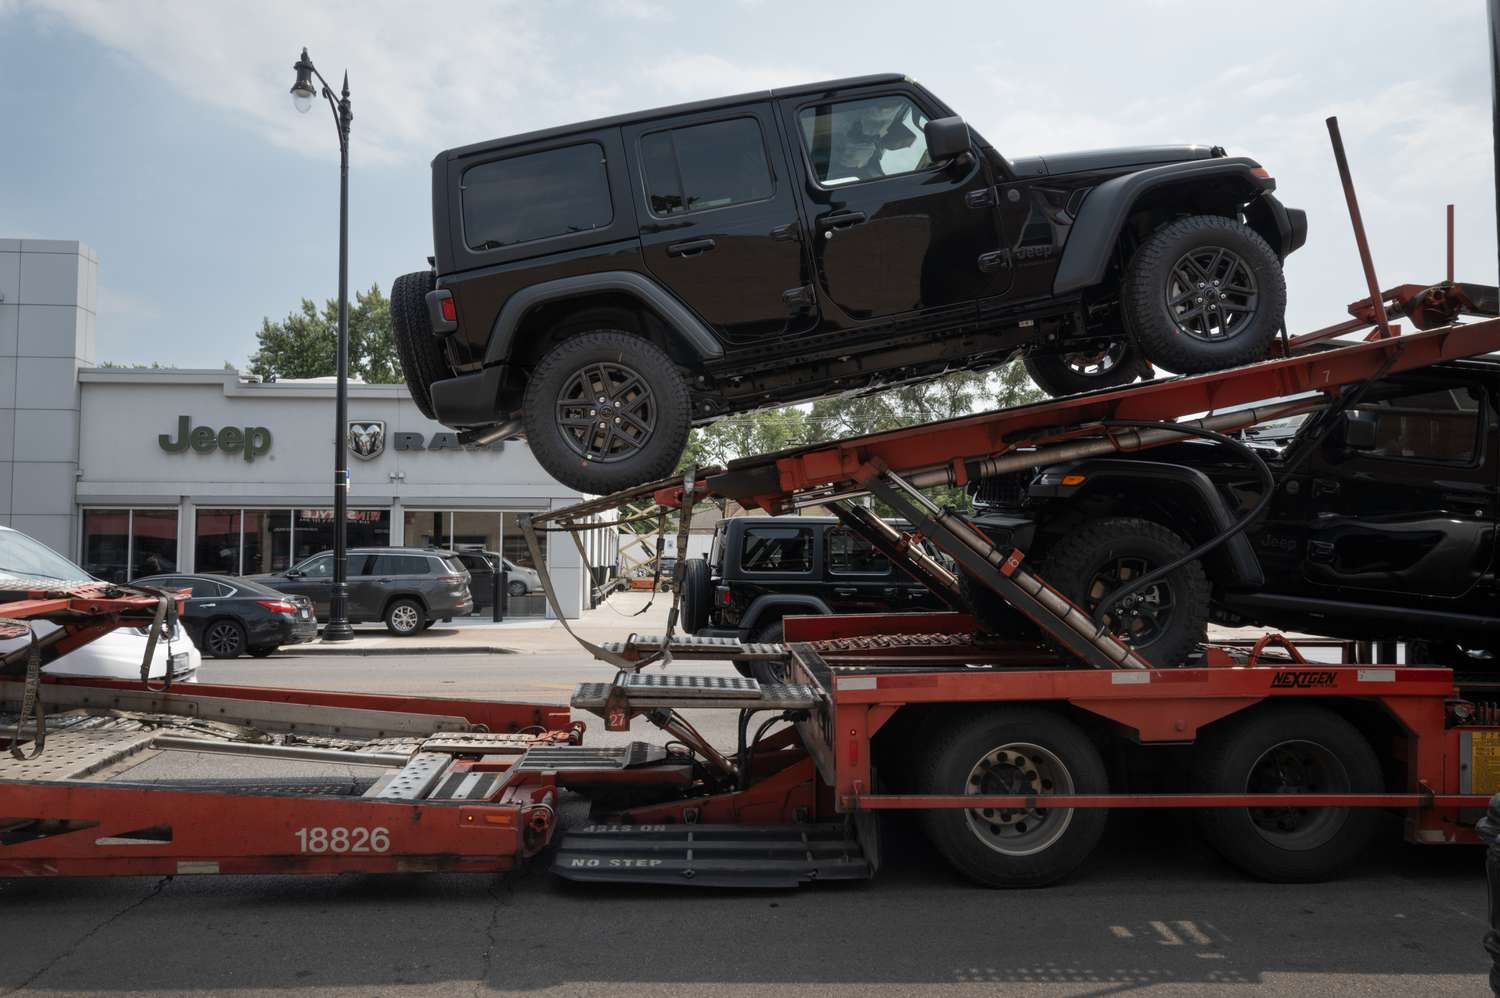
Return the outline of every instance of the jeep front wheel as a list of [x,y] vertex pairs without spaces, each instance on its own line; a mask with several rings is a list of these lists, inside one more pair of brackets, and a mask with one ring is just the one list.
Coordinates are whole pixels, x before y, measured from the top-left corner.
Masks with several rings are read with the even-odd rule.
[[1120,301],[1125,322],[1149,361],[1179,374],[1203,373],[1262,360],[1283,323],[1286,304],[1285,280],[1278,257],[1261,236],[1238,220],[1220,216],[1190,216],[1164,226],[1153,233],[1132,256],[1124,277]]
[[585,493],[603,495],[670,475],[684,449],[690,427],[690,400],[686,385],[672,360],[659,348],[645,339],[617,330],[599,330],[569,337],[551,348],[534,370],[525,391],[524,418],[529,447],[545,470],[566,485]]
[[1023,363],[1028,375],[1038,388],[1054,397],[1125,385],[1148,373],[1148,367],[1137,348],[1127,339],[1121,339],[1063,349],[1056,352],[1031,351],[1024,356]]
[[[1186,554],[1189,546],[1180,536],[1160,524],[1135,517],[1107,517],[1087,522],[1056,542],[1048,552],[1040,573],[1043,579],[1091,616],[1107,596]],[[1211,591],[1202,563],[1194,559],[1106,612],[1102,622],[1114,635],[1157,666],[1180,666],[1205,638]]]

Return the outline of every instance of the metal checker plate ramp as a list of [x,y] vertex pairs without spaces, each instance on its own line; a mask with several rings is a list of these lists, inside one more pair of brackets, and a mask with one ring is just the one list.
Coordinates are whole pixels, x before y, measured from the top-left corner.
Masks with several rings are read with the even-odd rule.
[[443,753],[418,753],[397,773],[390,780],[376,784],[366,795],[381,799],[408,800],[419,800],[425,797],[451,762],[453,756]]
[[512,768],[519,771],[550,771],[559,772],[622,769],[665,760],[667,753],[663,747],[643,742],[632,742],[629,746],[603,748],[576,746],[539,746],[530,750]]
[[[772,643],[744,643],[732,637],[695,637],[679,636],[672,639],[670,647],[673,658],[715,660],[749,658],[776,658],[786,653],[783,645]],[[639,654],[651,654],[659,651],[665,639],[659,635],[635,635],[627,642],[608,642],[601,645],[605,650],[621,655],[631,652]]]
[[698,696],[712,698],[756,696],[761,690],[759,682],[753,678],[741,677],[699,676],[668,673],[658,673],[648,674],[636,673],[622,676],[619,682],[629,695],[639,690],[664,691],[679,697]]
[[108,730],[81,730],[49,733],[42,756],[31,760],[17,760],[7,752],[0,756],[0,779],[36,781],[56,781],[81,778],[145,749],[155,737],[154,732]]
[[[759,690],[744,692],[730,690],[712,697],[706,696],[701,692],[684,695],[667,688],[656,687],[626,688],[626,695],[631,705],[639,707],[697,707],[726,709],[803,710],[814,708],[821,702],[821,696],[814,687],[804,684],[759,685]],[[570,702],[573,708],[595,712],[604,711],[613,686],[608,683],[584,683],[578,685]]]
[[684,825],[609,825],[585,827],[564,835],[551,867],[554,873],[566,879],[582,881],[669,884],[689,886],[784,888],[815,880],[867,879],[872,872],[858,842],[848,837],[842,825],[780,826]]

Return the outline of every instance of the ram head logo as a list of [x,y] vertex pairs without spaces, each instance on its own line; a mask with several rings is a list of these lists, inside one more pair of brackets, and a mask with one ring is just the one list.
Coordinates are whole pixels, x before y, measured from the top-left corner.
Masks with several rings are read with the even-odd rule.
[[385,445],[385,425],[383,421],[350,421],[348,428],[348,448],[355,456],[366,461],[377,457],[383,452]]

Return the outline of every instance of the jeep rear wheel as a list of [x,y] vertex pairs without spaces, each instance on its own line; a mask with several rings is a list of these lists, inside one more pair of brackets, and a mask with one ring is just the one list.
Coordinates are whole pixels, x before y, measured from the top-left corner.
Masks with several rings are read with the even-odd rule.
[[529,445],[541,465],[560,482],[586,493],[603,495],[670,475],[684,449],[690,426],[690,401],[686,385],[672,360],[650,341],[616,330],[599,330],[570,337],[550,349],[533,372],[525,392],[524,417]]
[[1022,361],[1030,378],[1041,390],[1054,397],[1125,385],[1148,373],[1148,367],[1138,349],[1127,338],[1063,349],[1056,352],[1028,352]]
[[1161,227],[1142,244],[1128,264],[1121,289],[1121,307],[1125,321],[1147,358],[1170,371],[1187,374],[1218,370],[1262,360],[1285,319],[1286,289],[1280,261],[1269,245],[1252,229],[1237,220],[1219,216],[1191,216]]
[[391,287],[390,304],[393,339],[405,382],[412,398],[421,413],[429,418],[435,418],[430,388],[434,382],[452,376],[442,341],[434,335],[426,303],[426,294],[434,289],[435,279],[431,271],[406,274],[396,278]]

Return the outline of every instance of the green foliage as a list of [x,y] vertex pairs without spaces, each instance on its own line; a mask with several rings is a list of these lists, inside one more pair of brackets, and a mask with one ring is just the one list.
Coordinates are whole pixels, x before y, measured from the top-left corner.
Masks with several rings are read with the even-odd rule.
[[[321,310],[310,299],[303,299],[299,308],[277,323],[265,318],[257,335],[258,349],[250,360],[249,371],[263,378],[274,377],[278,379],[325,377],[336,375],[336,358],[338,307],[336,300],[328,299]],[[401,375],[392,337],[389,302],[376,283],[368,292],[356,292],[349,308],[349,368],[351,376],[367,383],[399,383]]]
[[172,370],[176,369],[175,365],[165,365],[156,361],[149,363],[122,363],[110,361],[104,361],[96,365],[100,368],[107,369],[154,370]]
[[[956,373],[931,381],[899,387],[863,397],[824,399],[805,406],[766,409],[728,417],[693,431],[682,464],[722,465],[735,458],[767,453],[812,443],[902,428],[1040,400],[1045,396],[1030,381],[1018,361],[986,373]],[[940,490],[932,495],[940,503],[963,505],[962,490]]]

